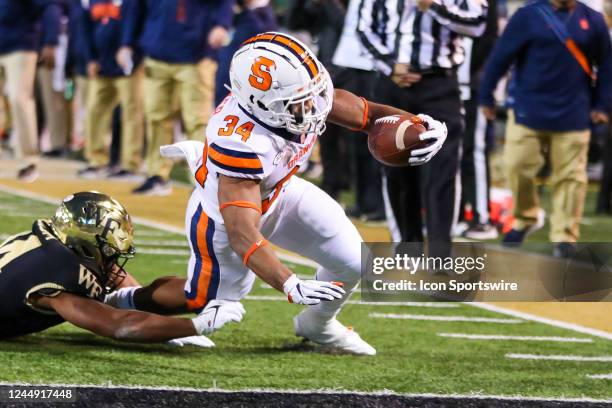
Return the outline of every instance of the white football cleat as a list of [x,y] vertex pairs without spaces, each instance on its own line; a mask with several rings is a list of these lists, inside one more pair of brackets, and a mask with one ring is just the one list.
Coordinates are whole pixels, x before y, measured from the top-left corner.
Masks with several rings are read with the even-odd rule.
[[311,318],[309,319],[308,312],[308,308],[293,318],[296,337],[297,336],[305,338],[319,344],[335,348],[346,353],[361,355],[376,355],[376,350],[359,336],[354,330],[343,325],[335,318],[325,322],[321,322]]

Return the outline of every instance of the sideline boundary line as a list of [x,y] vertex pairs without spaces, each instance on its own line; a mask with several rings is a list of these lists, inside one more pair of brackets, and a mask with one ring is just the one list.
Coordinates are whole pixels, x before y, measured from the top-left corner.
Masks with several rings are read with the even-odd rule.
[[323,395],[344,395],[367,396],[393,396],[409,398],[444,398],[454,400],[465,399],[480,400],[493,399],[505,401],[561,402],[584,403],[611,403],[612,399],[574,398],[552,397],[531,397],[519,395],[512,396],[500,395],[472,394],[446,394],[424,393],[398,393],[388,390],[375,391],[371,392],[353,391],[338,389],[298,390],[288,389],[252,388],[233,390],[214,388],[166,387],[144,386],[105,384],[59,384],[40,383],[42,384],[0,382],[0,387],[14,387],[33,386],[54,387],[87,388],[107,390],[134,390],[157,391],[170,391],[204,393],[211,392],[225,394],[257,393],[261,394],[278,393],[300,395],[318,394]]
[[[494,312],[544,324],[547,325],[593,336],[608,340],[612,340],[612,333],[575,324],[552,319],[489,304],[476,302],[466,302],[464,304]],[[0,192],[41,201],[50,204],[57,205],[58,200],[39,194],[13,188],[0,184]],[[180,235],[184,235],[184,231],[180,228],[138,217],[133,220],[140,224]],[[316,263],[285,254],[279,253],[279,258],[306,266],[317,266]]]

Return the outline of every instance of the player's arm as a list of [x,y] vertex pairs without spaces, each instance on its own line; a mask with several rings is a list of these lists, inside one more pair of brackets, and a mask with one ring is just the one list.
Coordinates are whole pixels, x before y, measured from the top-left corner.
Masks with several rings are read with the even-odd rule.
[[[219,182],[219,202],[222,206],[231,203],[247,203],[252,204],[254,208],[247,208],[234,205],[225,207],[221,211],[232,249],[243,259],[257,242],[266,242],[259,229],[259,225],[261,218],[261,212],[260,208],[261,198],[259,183],[253,180],[233,178],[221,175]],[[247,258],[248,266],[263,280],[279,291],[283,291],[283,284],[293,273],[282,264],[269,245],[262,245]]]
[[63,292],[54,297],[39,296],[35,301],[38,308],[53,310],[67,321],[79,327],[104,337],[120,340],[136,342],[161,342],[176,338],[192,336],[198,334],[191,320],[169,317],[138,311],[116,309],[95,300],[75,295],[70,293]]
[[395,115],[404,115],[415,116],[410,113],[388,105],[380,104],[368,101],[348,91],[341,89],[334,90],[334,100],[331,112],[328,117],[329,121],[336,124],[350,129],[361,130],[367,133],[376,120],[383,117]]
[[221,210],[231,247],[243,260],[244,264],[263,280],[276,289],[287,294],[290,302],[313,305],[323,301],[329,301],[341,298],[344,292],[340,287],[332,283],[316,281],[302,281],[289,269],[282,264],[261,233],[259,229],[261,218],[261,197],[259,183],[254,180],[234,178],[220,175],[218,196]]
[[239,307],[232,302],[228,304],[222,304],[212,309],[206,309],[194,319],[187,319],[170,317],[139,311],[117,309],[92,299],[65,292],[62,292],[53,297],[38,295],[31,296],[30,300],[37,308],[50,310],[54,311],[67,321],[81,328],[102,336],[118,340],[134,342],[160,342],[188,337],[196,335],[207,335],[219,329],[229,322],[239,322],[245,313],[241,305]]
[[421,165],[430,161],[442,147],[446,139],[448,131],[445,125],[429,116],[423,114],[415,115],[387,105],[379,104],[368,101],[364,98],[359,97],[345,90],[338,89],[335,90],[333,107],[327,119],[331,122],[347,128],[364,132],[369,133],[377,120],[387,116],[398,115],[417,116],[426,126],[427,132],[422,133],[420,137],[422,141],[430,141],[427,146],[416,150],[412,150],[410,154],[411,158],[409,164],[414,166]]

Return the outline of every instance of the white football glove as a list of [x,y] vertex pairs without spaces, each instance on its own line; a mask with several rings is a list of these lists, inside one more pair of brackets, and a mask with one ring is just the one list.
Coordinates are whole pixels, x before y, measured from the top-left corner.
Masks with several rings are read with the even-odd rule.
[[342,284],[312,280],[301,280],[294,274],[284,283],[283,288],[285,293],[288,297],[289,302],[292,303],[307,305],[314,305],[318,304],[322,301],[330,301],[338,299],[341,299],[345,292],[340,286]]
[[195,318],[192,321],[196,330],[199,335],[208,335],[221,328],[228,322],[240,322],[245,314],[245,310],[241,303],[233,301],[219,300],[211,300],[201,313]]
[[411,152],[411,156],[408,163],[412,166],[418,166],[429,162],[437,153],[442,147],[447,137],[448,131],[445,124],[436,120],[429,116],[424,114],[416,115],[425,122],[426,122],[428,130],[420,135],[420,141],[430,141],[430,143],[427,147],[415,150]]
[[210,348],[215,347],[215,343],[207,337],[203,336],[188,336],[190,337],[179,338],[168,341],[167,344],[178,347],[191,346],[206,348]]

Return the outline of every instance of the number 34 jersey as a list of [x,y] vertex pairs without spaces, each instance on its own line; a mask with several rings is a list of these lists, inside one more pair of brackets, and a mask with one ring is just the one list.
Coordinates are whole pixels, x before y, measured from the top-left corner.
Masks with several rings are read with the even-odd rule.
[[200,193],[202,206],[205,213],[216,222],[223,223],[219,208],[218,193],[218,183],[220,175],[236,178],[259,180],[262,200],[261,208],[264,215],[273,211],[275,202],[291,178],[308,159],[317,140],[316,134],[312,133],[300,136],[294,135],[285,130],[268,126],[242,108],[234,97],[229,95],[219,106],[210,118],[206,133],[207,141],[195,164],[189,163],[194,172]]

